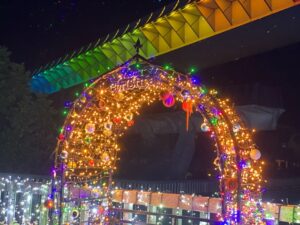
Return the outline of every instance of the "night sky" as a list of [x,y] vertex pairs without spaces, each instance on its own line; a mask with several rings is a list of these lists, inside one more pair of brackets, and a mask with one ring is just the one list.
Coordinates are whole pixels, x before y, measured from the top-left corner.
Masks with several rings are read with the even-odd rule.
[[0,25],[1,29],[0,44],[7,47],[13,52],[12,59],[18,62],[24,62],[28,69],[33,70],[41,65],[47,64],[52,60],[60,57],[71,51],[79,48],[97,39],[146,15],[172,2],[171,0],[110,0],[106,1],[100,0],[22,0],[0,0]]

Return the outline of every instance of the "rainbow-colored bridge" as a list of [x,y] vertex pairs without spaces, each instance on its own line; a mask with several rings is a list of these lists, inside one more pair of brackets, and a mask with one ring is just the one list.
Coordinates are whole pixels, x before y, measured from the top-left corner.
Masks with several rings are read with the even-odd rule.
[[35,71],[30,83],[32,90],[38,92],[49,93],[53,93],[58,91],[92,79],[108,71],[132,57],[135,53],[134,43],[139,39],[143,45],[139,53],[144,57],[148,58],[160,56],[208,38],[244,25],[279,12],[290,9],[299,5],[300,0],[198,0],[198,1],[186,0],[182,1],[178,0],[173,4],[165,7],[159,12],[152,13],[148,16],[128,25],[122,29],[118,29],[116,32],[98,40],[51,63]]

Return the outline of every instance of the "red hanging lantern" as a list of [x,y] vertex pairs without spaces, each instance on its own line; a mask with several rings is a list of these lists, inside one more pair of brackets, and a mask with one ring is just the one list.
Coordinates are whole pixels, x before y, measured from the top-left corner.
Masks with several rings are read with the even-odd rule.
[[54,203],[52,199],[48,199],[44,202],[44,206],[48,209],[50,209],[54,207]]

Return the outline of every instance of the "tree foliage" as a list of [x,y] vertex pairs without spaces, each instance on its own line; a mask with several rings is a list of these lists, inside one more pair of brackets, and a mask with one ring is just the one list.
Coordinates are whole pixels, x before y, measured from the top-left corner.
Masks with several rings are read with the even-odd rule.
[[30,74],[25,69],[24,65],[15,63],[10,61],[10,52],[5,48],[0,46],[0,110],[0,172],[28,173],[39,174],[49,174],[50,166],[52,162],[51,155],[55,147],[57,126],[57,114],[52,106],[52,102],[44,95],[38,95],[31,93],[28,84]]

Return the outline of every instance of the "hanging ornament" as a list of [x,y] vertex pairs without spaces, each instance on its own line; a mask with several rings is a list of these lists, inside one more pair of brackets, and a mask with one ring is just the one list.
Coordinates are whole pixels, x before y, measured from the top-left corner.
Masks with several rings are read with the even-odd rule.
[[70,162],[69,161],[67,165],[68,167],[68,168],[72,169],[76,168],[77,164],[75,162],[71,161]]
[[115,124],[119,124],[121,122],[121,118],[117,117],[115,117],[114,119],[113,117],[113,121]]
[[95,163],[93,159],[92,159],[90,160],[89,160],[88,164],[90,164],[88,165],[92,167],[95,166]]
[[95,129],[95,124],[93,123],[88,123],[85,125],[85,129],[86,133],[94,133]]
[[238,186],[238,183],[236,178],[226,178],[225,181],[225,185],[226,189],[232,192],[237,190]]
[[250,158],[254,160],[259,160],[261,157],[261,152],[260,151],[256,149],[252,149],[250,152]]
[[187,90],[183,90],[181,93],[182,97],[185,99],[186,99],[190,96],[190,92]]
[[58,139],[59,141],[63,141],[65,138],[64,134],[60,133],[58,137]]
[[134,120],[131,120],[127,122],[127,125],[130,127],[134,125]]
[[68,156],[68,152],[64,150],[63,150],[60,155],[60,156],[62,159],[66,159]]
[[103,100],[99,100],[98,105],[98,107],[101,111],[105,111],[105,102]]
[[103,133],[104,135],[108,137],[112,135],[112,131],[107,129],[108,130],[104,130]]
[[80,98],[80,102],[84,104],[84,102],[85,104],[87,100],[86,96],[83,96]]
[[101,156],[101,158],[102,162],[106,162],[105,163],[109,161],[110,159],[110,157],[108,153],[107,152],[103,152]]
[[163,96],[162,101],[164,106],[169,108],[173,106],[174,106],[175,102],[175,99],[173,94],[168,92],[169,93],[167,93]]
[[214,117],[210,119],[210,121],[213,126],[217,126],[218,122],[218,119],[215,117]]
[[72,218],[75,219],[79,217],[79,211],[77,209],[73,209],[72,212]]
[[54,203],[52,199],[48,199],[44,202],[44,206],[48,209],[52,209],[54,207]]
[[206,122],[203,122],[201,125],[201,131],[206,132],[210,131],[210,127],[208,126]]
[[119,92],[115,94],[114,97],[116,101],[122,101],[123,100],[125,96],[122,92]]
[[192,101],[188,100],[186,102],[185,100],[182,104],[182,108],[186,113],[186,129],[188,132],[189,124],[189,117],[191,116],[193,109],[193,105]]
[[104,128],[107,130],[111,130],[112,128],[113,123],[110,121],[104,123]]
[[125,120],[127,121],[131,121],[133,119],[133,115],[134,114],[130,113],[126,115],[125,116]]
[[234,133],[237,133],[241,128],[240,124],[236,123],[237,124],[233,124],[232,129]]

